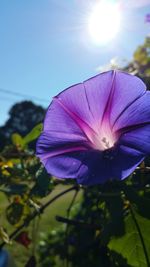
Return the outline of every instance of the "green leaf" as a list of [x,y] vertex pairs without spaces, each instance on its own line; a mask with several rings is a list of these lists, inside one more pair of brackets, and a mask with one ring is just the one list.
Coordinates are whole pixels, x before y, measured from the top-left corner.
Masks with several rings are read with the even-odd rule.
[[136,204],[136,208],[139,214],[144,217],[150,219],[150,211],[149,213],[150,205],[150,199],[142,195],[139,195],[138,192],[133,189],[134,188],[130,186],[126,186],[124,189],[124,191],[128,199],[132,204],[133,202],[135,206]]
[[37,181],[38,185],[42,188],[40,189],[46,190],[48,187],[50,180],[50,176],[45,169],[46,168],[42,169],[42,170],[38,172]]
[[150,220],[144,218],[139,215],[132,209],[132,211],[125,219],[125,234],[121,237],[118,238],[114,237],[110,241],[108,246],[111,250],[116,252],[120,254],[125,258],[127,259],[127,263],[131,265],[133,267],[149,267],[150,255]]
[[12,133],[11,140],[12,138],[12,143],[17,146],[23,147],[24,145],[24,141],[20,134],[16,133],[14,133],[13,135]]
[[47,195],[47,193],[51,192],[53,190],[54,186],[53,180],[51,175],[47,173],[47,172],[44,167],[40,168],[37,172],[36,175],[37,181],[36,179],[36,184],[32,190],[31,193],[39,196],[43,197]]
[[9,205],[6,211],[6,216],[9,223],[13,225],[17,224],[22,218],[24,211],[24,205],[20,203],[11,203],[13,204]]
[[23,140],[24,141],[24,145],[28,145],[28,144],[36,139],[37,139],[41,132],[43,127],[43,124],[41,123],[37,125],[32,129],[32,131],[25,136]]
[[28,189],[28,186],[25,184],[13,184],[9,185],[6,189],[6,192],[12,195],[17,194],[21,195],[25,193]]

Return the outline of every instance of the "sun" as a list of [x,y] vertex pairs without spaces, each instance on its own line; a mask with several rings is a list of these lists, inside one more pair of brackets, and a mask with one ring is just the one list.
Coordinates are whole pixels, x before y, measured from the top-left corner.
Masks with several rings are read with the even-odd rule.
[[101,1],[94,6],[89,17],[88,26],[89,32],[92,39],[94,43],[99,44],[105,44],[112,40],[117,34],[119,31],[120,27],[121,17],[119,7],[117,4],[109,2],[105,0],[106,1]]

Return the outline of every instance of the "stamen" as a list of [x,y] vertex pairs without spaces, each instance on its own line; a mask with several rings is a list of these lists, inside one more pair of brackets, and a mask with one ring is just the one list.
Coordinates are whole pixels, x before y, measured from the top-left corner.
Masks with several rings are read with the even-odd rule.
[[105,138],[107,137],[104,137],[101,139],[107,149],[111,147],[110,146],[109,141]]

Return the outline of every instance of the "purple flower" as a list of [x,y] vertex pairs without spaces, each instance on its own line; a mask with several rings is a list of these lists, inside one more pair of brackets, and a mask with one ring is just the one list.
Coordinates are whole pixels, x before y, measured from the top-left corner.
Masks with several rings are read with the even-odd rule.
[[144,157],[150,153],[150,92],[146,90],[144,83],[136,77],[120,71],[109,71],[96,76],[81,83],[68,88],[55,97],[49,107],[45,118],[43,131],[37,142],[37,155],[41,160],[48,172],[59,178],[76,178],[79,184],[89,185],[102,183],[110,179],[123,179],[132,173],[139,163],[143,161]]

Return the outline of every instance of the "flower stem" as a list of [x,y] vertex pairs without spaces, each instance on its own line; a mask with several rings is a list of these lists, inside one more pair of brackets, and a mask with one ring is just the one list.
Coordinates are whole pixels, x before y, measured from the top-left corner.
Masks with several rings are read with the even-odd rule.
[[[37,216],[38,216],[43,213],[46,208],[56,200],[67,193],[72,192],[70,191],[77,190],[78,188],[78,186],[76,185],[72,187],[63,191],[55,196],[44,204],[44,205],[40,207],[38,211],[36,210],[25,220],[23,224],[19,226],[16,230],[11,233],[9,237],[10,240],[14,238],[23,228],[28,226],[31,221]],[[4,242],[0,244],[0,250],[6,243]]]

